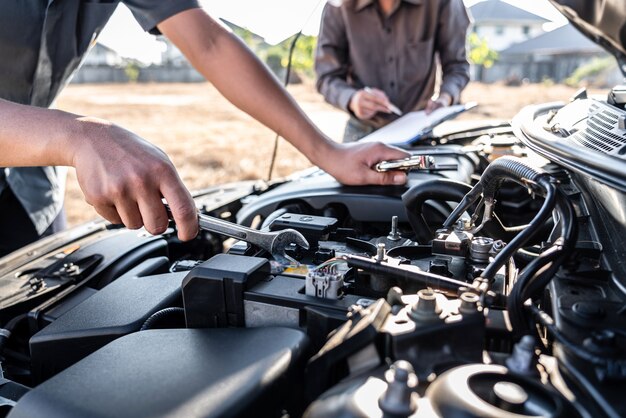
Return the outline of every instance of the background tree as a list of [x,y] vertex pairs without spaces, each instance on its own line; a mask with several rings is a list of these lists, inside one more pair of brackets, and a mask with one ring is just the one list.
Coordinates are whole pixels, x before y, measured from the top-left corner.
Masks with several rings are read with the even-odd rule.
[[468,54],[468,60],[477,67],[477,81],[482,81],[484,68],[485,69],[491,68],[498,59],[498,52],[490,48],[486,38],[481,38],[477,33],[471,33],[468,37],[468,43],[469,47]]

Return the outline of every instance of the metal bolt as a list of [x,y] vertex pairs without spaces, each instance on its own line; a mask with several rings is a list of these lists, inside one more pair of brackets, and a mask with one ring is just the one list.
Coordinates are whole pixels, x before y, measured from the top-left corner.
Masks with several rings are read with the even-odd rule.
[[398,241],[402,238],[401,237],[398,231],[398,216],[394,216],[392,217],[391,226],[391,230],[387,238],[392,241]]
[[471,219],[467,218],[462,218],[457,221],[457,229],[462,231],[466,231],[471,229],[472,227],[472,223]]
[[493,239],[486,237],[475,237],[472,241],[470,247],[470,256],[473,261],[480,263],[487,263],[489,260],[489,252],[492,248],[494,243]]
[[386,247],[384,243],[379,243],[377,246],[376,262],[383,262],[386,257]]
[[474,293],[470,292],[464,292],[459,296],[460,301],[459,312],[463,315],[467,315],[477,313],[478,309],[479,296]]
[[438,303],[435,292],[429,289],[423,289],[418,292],[418,300],[412,307],[409,316],[416,321],[435,321],[440,320],[439,316],[441,312],[441,309]]
[[501,240],[496,240],[493,244],[493,245],[492,249],[496,252],[498,252],[504,248],[506,244]]
[[406,361],[401,360],[395,362],[385,374],[385,378],[388,384],[386,391],[379,398],[378,404],[384,415],[384,416],[403,417],[408,417],[412,415],[416,412],[417,408],[416,396],[413,394],[418,382],[417,377],[411,364]]

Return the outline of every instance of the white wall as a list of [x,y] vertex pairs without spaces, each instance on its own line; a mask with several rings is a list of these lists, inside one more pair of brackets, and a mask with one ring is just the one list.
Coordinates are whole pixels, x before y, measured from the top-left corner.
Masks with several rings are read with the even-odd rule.
[[[529,24],[519,23],[503,25],[504,24],[493,22],[495,23],[481,23],[474,26],[474,31],[482,38],[486,38],[490,47],[497,51],[501,51],[516,43],[522,42],[529,39],[545,33],[542,28],[542,24]],[[529,29],[525,34],[525,27]]]

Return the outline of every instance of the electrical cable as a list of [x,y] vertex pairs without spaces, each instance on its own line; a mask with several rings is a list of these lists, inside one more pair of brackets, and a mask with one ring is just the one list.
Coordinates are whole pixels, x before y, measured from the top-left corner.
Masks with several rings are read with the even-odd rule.
[[538,183],[544,188],[546,193],[543,205],[535,217],[525,229],[521,232],[507,245],[496,256],[493,261],[485,269],[481,276],[486,279],[491,280],[494,278],[498,270],[512,257],[514,253],[533,237],[542,226],[550,217],[556,203],[556,195],[555,188],[547,178],[541,178]]
[[[304,22],[301,28],[295,35],[290,45],[288,56],[288,60],[285,73],[285,77],[282,85],[286,88],[288,87],[291,71],[293,55],[297,42],[301,36],[305,26],[306,26],[322,2],[324,0],[319,0],[318,2]],[[271,181],[277,155],[280,136],[277,132],[274,139],[274,144],[267,179],[268,182]]]
[[564,263],[574,250],[578,232],[574,208],[568,198],[562,191],[557,189],[555,210],[560,222],[554,227],[560,227],[559,235],[550,248],[542,253],[525,267],[520,274],[507,300],[507,309],[514,332],[523,333],[530,329],[524,317],[523,305],[525,300],[536,295],[547,286],[560,266]]
[[4,327],[0,328],[0,357],[3,355],[4,349],[6,345],[11,337],[14,330],[21,321],[27,318],[28,314],[22,314],[15,317],[8,322]]
[[169,307],[156,312],[146,319],[142,325],[139,331],[143,331],[155,328],[159,323],[165,320],[170,319],[174,317],[182,317],[183,321],[185,312],[184,308],[180,307]]

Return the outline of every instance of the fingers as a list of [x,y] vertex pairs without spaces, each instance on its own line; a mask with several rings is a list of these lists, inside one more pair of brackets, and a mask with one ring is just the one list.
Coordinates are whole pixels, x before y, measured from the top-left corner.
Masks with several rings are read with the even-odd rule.
[[[161,150],[128,131],[110,123],[106,124],[86,120],[81,128],[82,134],[75,151],[73,160],[79,184],[85,195],[85,199],[105,218],[114,223],[122,223],[130,229],[137,229],[143,226],[152,234],[159,234],[166,231],[169,221],[161,198],[167,199],[178,228],[178,235],[181,240],[191,240],[198,234],[198,220],[194,201],[180,179],[171,161]],[[92,139],[85,142],[83,136]]]
[[402,185],[406,183],[407,177],[405,173],[399,171],[382,173],[375,171],[373,167],[380,161],[387,160],[401,159],[410,156],[407,152],[393,147],[389,147],[381,143],[359,143],[351,145],[338,147],[326,161],[327,163],[323,168],[335,177],[340,182],[347,185],[364,185],[368,184],[379,185]]
[[367,169],[363,171],[364,178],[363,179],[365,183],[363,184],[386,185],[404,185],[407,181],[407,177],[406,173],[399,171],[395,171],[385,172],[381,173],[376,171],[370,167],[366,167]]
[[442,93],[438,99],[434,100],[432,99],[428,101],[425,110],[426,113],[429,114],[436,110],[440,108],[449,106],[452,102],[452,97],[446,93]]
[[378,112],[385,113],[390,113],[388,100],[379,97],[371,94],[369,95],[365,95],[362,97],[360,105],[364,109],[374,112],[374,114]]
[[370,144],[370,149],[366,152],[367,159],[365,163],[369,170],[365,172],[366,178],[369,184],[388,185],[402,185],[406,183],[407,179],[406,173],[399,171],[393,171],[381,173],[374,170],[373,167],[379,162],[387,160],[394,160],[406,158],[410,156],[409,153],[398,148],[387,146],[381,143]]
[[130,199],[124,199],[116,201],[116,209],[124,225],[129,229],[138,229],[143,226],[143,222],[142,217],[136,202]]
[[116,225],[124,224],[122,220],[114,206],[106,205],[100,206],[94,206],[94,208],[99,215],[113,224],[118,224]]
[[399,148],[395,147],[388,146],[381,143],[375,143],[371,145],[373,148],[370,153],[369,153],[372,159],[370,166],[372,166],[382,161],[389,160],[393,160],[407,158],[411,156],[411,154]]
[[164,206],[160,197],[160,195],[152,194],[149,199],[140,197],[138,207],[146,230],[153,235],[161,234],[165,232],[169,224],[169,219]]
[[368,120],[375,116],[377,112],[386,113],[390,113],[390,103],[385,93],[380,90],[366,88],[368,89],[363,89],[356,92],[350,101],[349,107],[358,118],[364,120]]
[[390,102],[385,92],[381,90],[377,89],[366,89],[365,92],[365,97],[388,109],[390,105]]
[[[183,241],[191,240],[197,236],[199,229],[197,211],[193,200],[190,194],[184,186],[178,176],[174,175],[161,184],[161,193],[168,203],[178,230],[178,237]],[[160,207],[164,208],[162,203]]]

